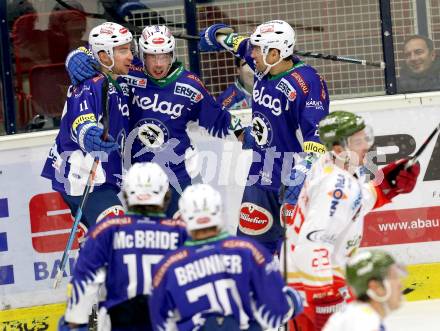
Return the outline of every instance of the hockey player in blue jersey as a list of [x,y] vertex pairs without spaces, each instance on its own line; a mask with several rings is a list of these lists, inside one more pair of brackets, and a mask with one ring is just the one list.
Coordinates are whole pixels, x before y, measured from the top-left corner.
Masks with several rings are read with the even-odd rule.
[[220,194],[207,184],[196,184],[186,188],[179,201],[179,209],[191,239],[185,242],[184,246],[169,254],[154,268],[152,294],[150,298],[150,310],[154,331],[175,330],[176,326],[178,331],[197,330],[213,331],[218,330],[232,331],[239,330],[260,330],[268,328],[277,328],[291,317],[302,312],[302,300],[297,292],[285,286],[279,271],[279,266],[266,249],[251,239],[229,236],[224,230],[224,221],[222,217],[222,204]]
[[217,97],[217,102],[221,104],[225,109],[232,110],[236,110],[251,107],[254,73],[245,60],[235,56],[234,62],[237,69],[237,77],[234,83],[228,86],[228,88]]
[[[252,109],[252,133],[246,135],[243,146],[253,148],[253,159],[242,201],[238,231],[239,236],[249,236],[258,240],[272,252],[278,252],[283,231],[280,222],[280,203],[278,195],[283,179],[289,178],[294,153],[324,153],[325,147],[320,143],[317,131],[318,122],[329,112],[329,97],[326,84],[315,69],[293,56],[293,51],[296,37],[295,32],[289,24],[281,20],[274,20],[259,25],[250,37],[237,36],[231,28],[223,24],[215,24],[201,32],[200,48],[204,51],[217,51],[226,49],[246,60],[256,74],[253,92]],[[245,132],[249,133],[250,129],[246,128]],[[309,167],[309,162],[303,164]]]
[[[89,36],[89,42],[92,53],[99,62],[102,72],[76,86],[70,85],[67,94],[67,99],[63,113],[59,132],[53,145],[50,150],[41,175],[51,180],[53,189],[61,193],[62,197],[69,206],[73,216],[77,211],[95,155],[99,157],[100,162],[95,177],[94,184],[83,212],[82,221],[88,228],[107,215],[122,212],[122,206],[118,196],[122,168],[121,147],[125,139],[129,114],[127,102],[128,90],[126,84],[117,81],[119,75],[127,74],[133,57],[130,47],[133,35],[124,27],[116,23],[106,22],[92,29]],[[103,125],[104,121],[108,121],[108,138],[103,137]],[[103,96],[103,85],[107,79],[109,81],[108,94]],[[103,119],[104,107],[108,98],[108,119]]]
[[[184,69],[183,63],[177,61],[175,55],[175,40],[169,29],[165,26],[146,26],[139,39],[140,59],[135,58],[126,79],[130,89],[130,134],[127,140],[127,146],[131,147],[132,163],[153,161],[161,164],[166,171],[173,191],[171,203],[167,212],[167,216],[173,216],[177,209],[178,199],[182,190],[197,179],[197,152],[193,147],[187,131],[189,122],[196,122],[213,136],[222,138],[234,131],[240,132],[241,125],[226,112],[215,100],[205,87],[202,81],[194,74]],[[86,62],[91,60],[82,53],[67,59],[66,64],[73,77],[83,78],[82,65],[90,69]],[[76,62],[82,62],[80,67]]]
[[97,300],[99,287],[104,285],[106,294],[104,300],[99,303],[98,320],[98,328],[104,330],[151,330],[147,296],[151,294],[151,268],[168,252],[182,246],[187,236],[183,221],[166,219],[164,212],[170,199],[169,184],[167,176],[160,166],[154,163],[137,163],[129,169],[123,181],[123,190],[128,208],[127,214],[119,217],[108,217],[89,230],[85,244],[78,257],[69,286],[69,297],[64,319],[60,321],[61,329],[66,330],[70,327],[86,326],[93,305]]

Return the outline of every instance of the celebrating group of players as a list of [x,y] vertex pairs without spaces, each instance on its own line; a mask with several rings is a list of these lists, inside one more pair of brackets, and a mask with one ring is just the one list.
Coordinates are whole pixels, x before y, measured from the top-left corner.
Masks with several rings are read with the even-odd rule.
[[[391,256],[381,251],[355,252],[361,243],[364,217],[369,211],[390,202],[398,194],[412,192],[420,170],[418,163],[407,168],[408,159],[394,162],[380,170],[373,181],[368,180],[365,160],[374,138],[371,129],[360,116],[344,111],[329,112],[329,98],[326,83],[315,69],[293,56],[296,33],[285,21],[275,20],[260,24],[250,37],[239,36],[225,24],[214,24],[201,32],[199,46],[202,51],[228,51],[247,62],[254,72],[252,100],[252,127],[245,127],[214,99],[197,76],[186,70],[175,57],[175,40],[166,26],[147,26],[139,39],[139,58],[132,56],[132,34],[123,26],[108,22],[91,29],[88,49],[81,48],[68,55],[66,65],[73,84],[69,88],[59,133],[41,174],[50,179],[54,190],[60,192],[74,215],[79,205],[94,157],[99,157],[100,164],[81,220],[88,230],[70,281],[68,305],[59,329],[86,328],[93,305],[98,303],[98,328],[104,330],[259,330],[274,329],[288,323],[291,330],[379,330],[387,313],[400,303],[400,270]],[[237,236],[226,234],[220,194],[207,184],[196,184],[202,180],[193,170],[197,152],[191,144],[186,128],[190,122],[196,122],[213,136],[221,138],[231,135],[238,137],[244,149],[252,149],[253,157],[238,219]],[[118,197],[121,185],[127,212]]]

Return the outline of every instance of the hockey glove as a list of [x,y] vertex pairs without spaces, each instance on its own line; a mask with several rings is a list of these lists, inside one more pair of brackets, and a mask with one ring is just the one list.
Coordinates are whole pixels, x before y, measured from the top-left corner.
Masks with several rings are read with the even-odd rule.
[[81,148],[87,152],[96,152],[101,151],[109,154],[114,151],[118,150],[120,147],[114,139],[109,134],[106,141],[102,140],[103,129],[95,125],[91,126],[87,127],[82,139],[81,140],[82,135],[80,134],[79,144]]
[[73,324],[69,324],[69,323],[65,321],[65,317],[63,316],[62,316],[59,321],[58,324],[58,331],[87,331],[88,329],[88,325],[86,324],[78,324],[80,325]]
[[199,47],[202,52],[219,51],[224,50],[224,46],[217,40],[217,34],[221,34],[226,35],[230,34],[234,32],[232,28],[222,23],[216,24],[210,26],[199,33],[200,39],[199,43]]
[[252,149],[253,145],[254,145],[255,139],[252,133],[252,127],[244,127],[243,132],[242,149]]
[[[378,195],[374,208],[380,207],[387,203],[391,202],[392,199],[399,194],[412,192],[417,182],[417,178],[420,172],[420,165],[418,162],[406,170],[404,165],[410,160],[406,159],[401,159],[389,164],[379,170],[384,176],[376,176],[376,180],[374,182],[375,188]],[[380,183],[376,181],[382,179]]]
[[307,175],[309,173],[313,163],[317,158],[314,154],[310,153],[304,159],[299,162],[292,168],[289,179],[286,181],[286,185],[283,194],[283,187],[280,188],[279,196],[279,200],[280,204],[288,203],[286,204],[296,205],[298,200],[299,195],[302,188]]
[[286,320],[293,318],[297,316],[302,313],[304,309],[302,299],[299,293],[294,289],[288,286],[283,287],[283,291],[289,304],[293,309],[292,315],[290,316],[286,316]]
[[89,78],[93,77],[99,73],[97,69],[100,65],[97,60],[93,58],[92,54],[84,47],[79,47],[79,48],[69,53],[66,59],[65,63],[66,69],[69,75],[71,81],[73,85],[77,85],[83,81]]

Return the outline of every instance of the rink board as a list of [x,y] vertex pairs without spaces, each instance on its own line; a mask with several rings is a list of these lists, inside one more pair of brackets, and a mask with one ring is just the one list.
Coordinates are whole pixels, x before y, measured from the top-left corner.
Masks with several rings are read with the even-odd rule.
[[[44,330],[53,331],[57,330],[58,319],[64,314],[65,304],[54,304],[50,305],[38,306],[30,308],[23,308],[0,311],[0,330],[4,331],[23,330]],[[404,289],[408,292],[405,296],[405,301],[416,301],[437,299],[440,298],[440,264],[427,264],[425,265],[416,265],[408,266],[409,275],[405,281]]]
[[[73,259],[68,263],[61,286],[55,291],[51,288],[72,221],[69,212],[56,193],[51,190],[49,181],[40,176],[41,169],[57,131],[52,131],[29,134],[0,137],[0,310],[47,305],[65,301],[66,282],[70,275]],[[432,282],[439,284],[440,240],[440,170],[440,147],[437,136],[428,147],[420,160],[422,171],[414,193],[397,197],[394,203],[372,213],[366,221],[363,246],[386,249],[392,252],[399,261],[409,265],[411,283],[414,288],[407,296],[409,300],[421,300],[430,297],[440,298],[440,294],[428,286]],[[413,150],[421,144],[440,119],[440,102],[434,97],[402,100],[402,96],[390,96],[386,100],[398,100],[400,105],[383,108],[386,102],[372,100],[370,106],[365,101],[335,102],[332,108],[344,110],[359,110],[374,128],[376,137],[394,136],[396,146],[382,147],[383,152],[391,154],[401,150]],[[205,180],[218,188],[223,196],[228,220],[237,219],[244,181],[249,164],[249,152],[243,152],[237,142],[225,142],[195,135],[196,144],[200,150],[205,152],[205,164],[214,164],[216,171],[203,173]],[[229,222],[228,229],[233,231],[236,226],[235,222]],[[367,111],[380,106],[385,110],[377,111]],[[249,120],[249,115],[243,112],[243,118]]]
[[65,304],[53,304],[51,305],[37,306],[29,308],[23,308],[10,310],[0,311],[0,330],[4,331],[27,330],[46,330],[53,331],[57,330],[58,320],[64,314]]

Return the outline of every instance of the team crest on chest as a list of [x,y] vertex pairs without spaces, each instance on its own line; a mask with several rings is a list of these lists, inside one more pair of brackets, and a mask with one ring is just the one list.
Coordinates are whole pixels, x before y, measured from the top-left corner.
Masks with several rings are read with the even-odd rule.
[[138,139],[149,149],[157,150],[157,149],[161,148],[164,143],[168,140],[169,136],[169,132],[167,127],[160,121],[156,119],[150,119],[144,119],[137,124],[138,130]]
[[252,122],[252,132],[255,138],[257,145],[264,147],[266,147],[270,145],[272,141],[273,135],[273,131],[269,120],[262,114],[257,111],[254,115]]

